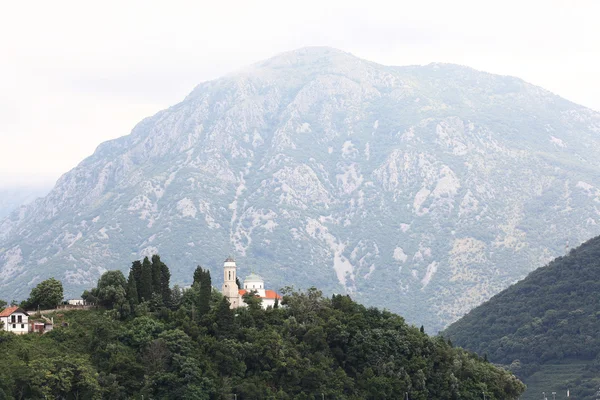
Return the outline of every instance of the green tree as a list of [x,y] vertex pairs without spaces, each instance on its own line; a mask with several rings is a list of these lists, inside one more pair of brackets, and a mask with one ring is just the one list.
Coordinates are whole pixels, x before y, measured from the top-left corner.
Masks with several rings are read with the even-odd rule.
[[32,388],[36,398],[61,399],[101,399],[101,391],[98,381],[98,375],[90,363],[82,357],[74,356],[61,356],[54,358],[39,358],[31,361],[30,366],[32,374],[28,382]]
[[97,288],[94,288],[89,291],[85,289],[81,296],[83,300],[85,300],[88,304],[92,304],[96,305],[98,303],[97,292]]
[[160,292],[162,296],[163,300],[163,304],[168,307],[170,307],[172,298],[170,286],[170,275],[171,277],[170,271],[168,267],[165,263],[162,263],[161,268],[161,273]]
[[0,300],[0,310],[4,309],[7,305],[8,303],[5,301],[1,299]]
[[210,308],[210,304],[212,289],[212,285],[211,278],[209,270],[204,270],[202,276],[200,287],[199,300],[198,310],[201,315],[205,315],[209,312]]
[[122,272],[117,270],[105,272],[99,279],[97,287],[97,296],[99,304],[109,309],[117,308],[122,310],[126,303],[127,295],[126,296],[127,282]]
[[136,282],[135,275],[133,268],[131,268],[127,282],[127,289],[126,293],[127,299],[129,303],[132,308],[139,303],[139,298],[137,290],[137,286]]
[[40,283],[34,288],[32,290],[28,299],[24,303],[25,308],[32,309],[53,309],[63,301],[63,288],[62,283],[54,278],[50,278]]
[[248,309],[253,311],[260,310],[262,306],[262,299],[258,296],[256,291],[250,291],[245,293],[242,297],[243,301],[248,305]]
[[210,309],[210,302],[212,289],[212,285],[210,273],[209,269],[204,269],[198,265],[194,272],[193,279],[193,288],[195,285],[198,289],[199,293],[197,306],[199,315],[206,315]]
[[151,261],[152,259],[152,292],[154,293],[161,294],[162,298],[162,287],[161,283],[162,277],[162,268],[163,264],[161,260],[159,255],[153,255]]
[[233,336],[234,332],[234,313],[227,298],[223,296],[216,310],[216,314],[217,336],[221,338],[228,338]]
[[148,301],[152,298],[153,288],[153,277],[152,264],[148,258],[149,257],[145,257],[142,263],[141,285],[137,288],[139,296],[142,301]]
[[196,284],[201,285],[203,277],[204,272],[203,268],[199,265],[198,265],[194,272],[193,277],[193,284]]
[[170,307],[174,310],[178,309],[181,305],[182,303],[183,291],[179,285],[175,285],[172,289],[170,293],[171,293],[171,297],[169,303]]
[[142,279],[143,269],[142,262],[138,260],[132,262],[132,265],[130,270],[133,274],[135,280],[136,288],[136,289],[138,293],[138,297],[137,301],[138,303],[143,300],[141,300],[141,296],[140,289],[142,285]]

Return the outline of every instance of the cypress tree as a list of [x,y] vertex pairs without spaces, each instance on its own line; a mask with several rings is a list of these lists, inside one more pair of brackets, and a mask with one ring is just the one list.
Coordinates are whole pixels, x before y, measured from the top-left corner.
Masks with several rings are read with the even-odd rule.
[[170,306],[172,297],[170,286],[170,275],[171,277],[170,271],[168,267],[165,263],[161,263],[161,282],[160,280],[161,288],[161,293],[163,300],[164,305],[168,307]]
[[162,298],[161,277],[162,279],[162,263],[159,255],[152,255],[152,294],[160,294]]
[[129,303],[131,307],[138,304],[139,297],[138,295],[137,288],[133,266],[129,273],[126,292],[126,296]]
[[202,267],[198,265],[194,272],[193,277],[193,284],[201,284],[202,279],[204,271],[203,271]]
[[237,276],[236,278],[236,282],[238,289],[243,289],[242,283],[241,282]]
[[204,270],[199,278],[201,279],[200,284],[199,305],[198,310],[201,315],[204,315],[208,313],[210,309],[210,303],[212,287],[210,272],[209,270]]
[[217,326],[217,335],[221,338],[229,338],[233,336],[234,332],[234,314],[230,307],[230,303],[226,297],[223,297],[217,308],[216,313],[217,318],[216,322]]
[[138,293],[142,301],[150,301],[152,296],[153,290],[153,282],[152,265],[148,257],[145,257],[143,261],[142,266],[141,284],[138,289]]
[[132,264],[130,272],[132,271],[135,282],[136,289],[138,294],[137,303],[141,301],[140,297],[142,296],[137,288],[141,288],[142,282],[142,262],[138,260],[132,262]]

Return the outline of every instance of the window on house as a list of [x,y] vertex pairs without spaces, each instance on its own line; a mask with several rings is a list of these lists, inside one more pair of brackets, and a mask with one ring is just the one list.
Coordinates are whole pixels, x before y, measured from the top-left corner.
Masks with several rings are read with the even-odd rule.
[[16,321],[15,315],[12,315],[11,318],[11,323],[15,323]]
[[16,329],[16,325],[14,323],[12,326],[13,329]]
[[18,317],[18,323],[22,323],[22,317],[20,314]]
[[21,324],[21,329],[24,329],[25,326],[23,325],[25,324]]

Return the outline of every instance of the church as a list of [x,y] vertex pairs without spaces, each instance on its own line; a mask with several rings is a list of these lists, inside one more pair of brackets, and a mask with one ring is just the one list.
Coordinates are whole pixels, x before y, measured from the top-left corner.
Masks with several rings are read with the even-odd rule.
[[235,261],[232,257],[228,257],[224,263],[224,281],[222,289],[222,293],[229,300],[231,308],[243,307],[247,306],[243,299],[243,295],[249,292],[256,291],[256,295],[262,299],[262,308],[273,307],[277,298],[280,302],[283,297],[273,290],[267,290],[264,286],[264,280],[256,274],[252,273],[244,279],[243,285],[243,289],[239,288],[237,284],[237,269]]

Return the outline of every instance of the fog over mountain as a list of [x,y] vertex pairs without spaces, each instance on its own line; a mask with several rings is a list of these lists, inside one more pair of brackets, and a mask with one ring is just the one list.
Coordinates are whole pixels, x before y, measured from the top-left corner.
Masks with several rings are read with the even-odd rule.
[[22,186],[8,185],[0,186],[0,220],[4,218],[20,206],[27,204],[35,200],[36,198],[45,196],[51,190],[51,185],[37,184],[39,185]]
[[347,293],[360,302],[399,312],[410,321],[436,331],[563,251],[567,239],[573,245],[600,233],[598,203],[600,199],[600,114],[516,78],[493,75],[453,64],[396,67],[379,65],[331,48],[306,48],[276,56],[235,73],[197,86],[182,102],[140,122],[130,135],[101,144],[93,154],[63,176],[47,196],[13,213],[0,224],[0,298],[24,297],[33,285],[50,275],[62,280],[73,297],[92,285],[105,269],[127,269],[131,261],[158,251],[171,268],[174,282],[188,282],[197,263],[212,269],[216,287],[220,287],[222,260],[230,253],[238,260],[242,276],[252,269],[263,276],[270,288],[317,286],[331,293]]

